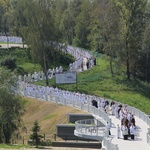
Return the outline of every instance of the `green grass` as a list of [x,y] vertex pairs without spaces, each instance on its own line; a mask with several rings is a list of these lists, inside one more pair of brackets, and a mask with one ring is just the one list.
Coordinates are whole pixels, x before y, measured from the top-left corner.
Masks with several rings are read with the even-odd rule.
[[0,149],[19,149],[29,147],[25,145],[10,145],[4,144],[0,144]]
[[40,66],[40,65],[27,62],[27,63],[20,64],[20,66],[18,63],[18,67],[23,68],[24,72],[29,73],[34,73],[35,70],[38,71],[42,70]]
[[58,115],[56,114],[52,114],[48,116],[46,116],[42,119],[44,120],[48,120]]
[[[13,57],[16,61],[17,68],[15,69],[19,72],[18,73],[23,75],[28,73],[32,73],[36,71],[37,72],[42,70],[42,67],[40,65],[36,64],[33,63],[31,54],[31,50],[26,48],[12,48],[6,49],[2,48],[4,49],[0,49],[0,63],[3,59],[4,60],[9,57],[10,58],[12,58]],[[56,57],[54,62],[52,61],[50,61],[48,65],[50,69],[58,67],[61,65],[65,71],[69,69],[69,63],[74,61],[73,57],[71,55],[67,55],[63,53],[59,54],[61,55],[57,55],[54,57]],[[57,60],[57,57],[59,56],[59,60]]]
[[[122,76],[115,74],[114,78],[111,76],[109,68],[109,62],[108,62],[106,57],[100,57],[98,58],[97,59],[97,65],[93,68],[77,75],[77,91],[88,94],[95,95],[106,98],[112,100],[118,101],[135,107],[143,111],[149,115],[150,115],[150,85],[141,81],[133,79],[132,78],[129,82],[126,78],[126,76],[122,75]],[[70,84],[68,85],[55,85],[59,88],[68,90],[72,91],[76,91],[76,84]],[[54,78],[53,80],[49,80],[50,86],[55,86]],[[36,84],[45,85],[45,81],[41,81]],[[116,69],[116,73],[118,72]]]

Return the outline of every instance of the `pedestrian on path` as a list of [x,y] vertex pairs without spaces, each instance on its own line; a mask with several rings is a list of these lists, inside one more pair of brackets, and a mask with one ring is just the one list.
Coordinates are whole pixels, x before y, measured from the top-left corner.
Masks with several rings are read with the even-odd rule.
[[128,127],[125,125],[122,126],[122,131],[124,139],[124,140],[128,140]]
[[110,129],[110,125],[107,121],[106,126],[106,136],[112,135],[111,134]]
[[131,139],[134,140],[135,130],[135,126],[132,124],[131,123],[130,130]]
[[117,128],[117,138],[120,139],[121,133],[121,129],[118,123]]

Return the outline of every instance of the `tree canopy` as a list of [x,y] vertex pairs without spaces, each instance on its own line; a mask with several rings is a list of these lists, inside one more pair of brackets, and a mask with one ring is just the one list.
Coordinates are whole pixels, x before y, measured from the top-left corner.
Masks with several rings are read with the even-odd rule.
[[[32,57],[34,61],[40,63],[45,73],[47,69],[49,61],[56,61],[59,54],[57,44],[60,43],[64,43],[87,49],[101,53],[104,53],[110,57],[110,71],[112,75],[115,75],[113,64],[121,67],[117,70],[124,70],[123,72],[128,79],[137,77],[143,80],[150,81],[150,69],[148,69],[150,64],[149,45],[148,39],[149,35],[150,12],[148,0],[77,0],[41,0],[43,1],[35,0],[18,0],[0,0],[0,20],[2,19],[0,31],[2,33],[7,33],[23,37],[24,42],[28,44],[31,48]],[[12,17],[14,21],[12,23]]]

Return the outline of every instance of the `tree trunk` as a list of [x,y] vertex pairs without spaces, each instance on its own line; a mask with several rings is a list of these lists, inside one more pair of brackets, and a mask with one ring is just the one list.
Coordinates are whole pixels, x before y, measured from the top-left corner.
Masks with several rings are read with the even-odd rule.
[[130,75],[129,62],[129,53],[127,49],[126,51],[126,58],[127,56],[126,61],[126,67],[127,71],[126,69],[127,79],[130,80]]
[[46,79],[46,86],[48,86],[49,85],[47,72],[47,67],[46,60],[45,51],[43,49],[44,56],[43,54],[44,58],[44,72]]
[[149,79],[148,77],[149,71],[148,67],[149,68],[148,64],[149,62],[149,51],[147,51],[146,58],[146,79],[147,83]]
[[112,57],[110,55],[110,71],[113,78],[114,74],[112,64]]
[[[125,46],[126,54],[126,71],[127,79],[130,80],[130,67],[129,56],[129,52],[128,41],[126,39],[126,48]],[[127,38],[128,36],[128,31],[126,36]]]
[[110,60],[109,58],[110,64],[110,72],[113,78],[114,75],[112,63],[112,58],[113,60],[112,56],[112,52],[111,43],[110,46]]

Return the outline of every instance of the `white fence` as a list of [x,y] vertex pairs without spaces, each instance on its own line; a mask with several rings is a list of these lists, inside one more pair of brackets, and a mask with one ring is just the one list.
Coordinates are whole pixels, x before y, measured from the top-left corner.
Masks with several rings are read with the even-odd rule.
[[30,93],[28,90],[27,92],[24,87],[20,88],[21,89],[23,90],[19,92],[21,95],[28,97],[33,97],[37,99],[41,99],[47,101],[51,101],[55,102],[59,104],[67,105],[83,110],[96,115],[97,116],[98,116],[104,120],[104,121],[109,123],[110,124],[111,124],[111,120],[107,114],[102,110],[104,109],[93,107],[95,106],[89,105],[92,103],[88,101],[90,100],[88,100],[83,102],[84,101],[82,101],[71,99],[67,100],[69,99],[62,97],[61,98],[57,96],[53,93],[48,94],[44,94],[36,91],[37,90],[33,91],[33,89]]

